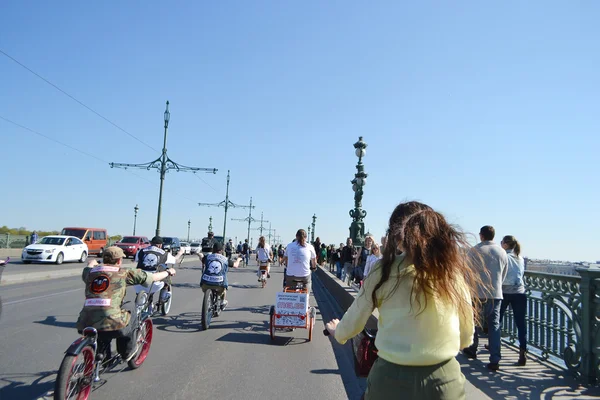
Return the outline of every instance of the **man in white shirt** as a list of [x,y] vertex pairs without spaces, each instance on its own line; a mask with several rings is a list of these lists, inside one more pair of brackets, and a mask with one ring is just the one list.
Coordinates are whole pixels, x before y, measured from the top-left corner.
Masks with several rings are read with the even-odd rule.
[[270,263],[273,259],[273,255],[269,244],[266,243],[264,235],[259,238],[259,243],[256,249],[256,257],[259,267],[257,273],[259,283],[261,280],[261,266],[264,268],[266,265],[267,274],[267,278],[270,278]]
[[284,256],[284,262],[287,267],[285,274],[285,286],[291,287],[298,283],[303,283],[309,294],[311,290],[311,272],[316,269],[316,253],[314,248],[311,244],[307,243],[307,233],[302,228],[296,232],[296,240],[289,244],[286,249]]

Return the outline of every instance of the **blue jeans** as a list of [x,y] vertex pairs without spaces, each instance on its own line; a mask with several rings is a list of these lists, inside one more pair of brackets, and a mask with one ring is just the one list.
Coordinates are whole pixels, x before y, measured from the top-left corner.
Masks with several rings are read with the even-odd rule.
[[[482,303],[482,312],[481,319],[487,321],[488,333],[488,339],[490,355],[490,363],[495,364],[499,363],[501,356],[501,342],[500,319],[501,299],[480,299]],[[474,334],[473,343],[469,348],[473,353],[477,352],[479,341],[480,327],[476,327]]]
[[251,253],[247,252],[246,251],[245,258],[245,264],[248,265],[249,263],[249,254]]
[[342,273],[342,266],[340,261],[338,261],[335,263],[336,267],[336,275],[338,279],[341,279]]
[[505,311],[510,304],[512,307],[515,324],[517,328],[520,349],[527,350],[527,338],[526,323],[525,319],[526,315],[527,297],[525,293],[521,294],[512,294],[504,293],[500,313],[500,319],[502,322]]

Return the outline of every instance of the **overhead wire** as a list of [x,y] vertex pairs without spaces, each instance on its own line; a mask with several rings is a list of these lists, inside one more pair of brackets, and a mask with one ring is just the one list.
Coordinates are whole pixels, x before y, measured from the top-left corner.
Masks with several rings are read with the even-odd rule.
[[[0,115],[0,119],[13,125],[51,141],[68,148],[79,153],[92,158],[105,164],[110,165],[108,161],[102,159],[92,154],[85,151],[79,149],[73,146],[51,137],[40,132],[32,129]],[[156,182],[152,182],[152,181],[134,172],[127,168],[125,168],[125,171],[153,185],[153,186],[157,186]],[[172,192],[179,196],[195,204],[198,202],[191,199],[176,192]]]
[[98,116],[118,129],[149,148],[159,153],[161,152],[154,148],[137,137],[115,123],[92,108],[76,98],[58,86],[39,74],[28,67],[24,64],[5,52],[0,48],[0,53],[31,73],[68,97],[90,111]]
[[[18,60],[1,49],[0,48],[0,53],[43,81],[62,93],[68,97],[118,129],[124,133],[158,153],[162,153],[161,152],[143,141],[123,128],[73,96],[55,84],[39,74]],[[201,181],[215,191],[217,190],[201,178],[196,174],[195,174]],[[86,154],[96,158],[98,157],[85,153]],[[45,137],[37,132],[32,132]],[[75,149],[73,149],[80,152],[82,151]],[[134,174],[135,175],[141,177],[140,175]],[[51,140],[53,139],[46,137]]]

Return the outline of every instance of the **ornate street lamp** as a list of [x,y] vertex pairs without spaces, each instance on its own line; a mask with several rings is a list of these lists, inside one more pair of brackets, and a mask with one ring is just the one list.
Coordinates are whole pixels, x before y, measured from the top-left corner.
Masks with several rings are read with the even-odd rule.
[[312,218],[312,232],[311,241],[314,242],[315,240],[315,228],[316,220],[317,218],[315,213]]
[[137,204],[136,205],[134,208],[134,221],[133,232],[133,236],[135,236],[136,228],[137,215],[138,213],[139,208]]
[[354,144],[355,153],[359,160],[356,166],[357,170],[355,177],[351,182],[352,184],[352,188],[355,193],[354,199],[355,201],[354,209],[350,210],[349,214],[352,219],[352,222],[350,228],[350,238],[352,238],[354,246],[363,246],[365,237],[364,230],[364,223],[363,221],[367,214],[366,210],[362,209],[363,188],[366,184],[368,175],[364,171],[364,166],[361,159],[366,155],[366,151],[367,143],[363,141],[363,136],[359,137],[359,141]]
[[191,220],[188,220],[188,230],[187,241],[189,244],[190,238],[190,234]]

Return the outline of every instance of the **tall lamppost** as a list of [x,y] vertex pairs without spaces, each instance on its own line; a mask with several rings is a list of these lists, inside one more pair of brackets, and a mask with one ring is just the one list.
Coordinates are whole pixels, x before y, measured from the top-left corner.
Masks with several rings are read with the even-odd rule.
[[170,159],[167,154],[167,142],[168,126],[170,119],[169,103],[167,100],[166,105],[166,109],[164,113],[164,141],[161,156],[155,160],[147,163],[141,164],[109,163],[111,168],[137,168],[149,170],[152,168],[160,171],[160,184],[156,227],[155,236],[160,236],[160,231],[162,208],[162,199],[165,176],[168,171],[174,169],[179,172],[190,172],[195,173],[199,171],[216,174],[217,169],[213,168],[204,168],[190,167],[179,164]]
[[190,239],[190,234],[191,220],[188,220],[188,233],[187,238],[188,244]]
[[310,240],[311,236],[311,227],[309,224],[307,232],[307,240],[312,243],[313,241]]
[[133,232],[133,236],[135,236],[136,228],[137,215],[139,210],[139,208],[137,204],[136,205],[134,208],[134,221]]
[[361,159],[366,155],[366,151],[367,143],[363,141],[363,136],[359,137],[359,141],[354,144],[355,153],[359,160],[356,166],[357,170],[355,177],[351,182],[353,191],[355,192],[354,201],[355,199],[354,209],[350,210],[349,214],[352,219],[352,222],[350,228],[350,237],[353,241],[354,246],[363,246],[365,237],[364,230],[364,223],[363,221],[367,214],[366,210],[362,209],[363,188],[366,184],[366,179],[368,175],[364,171],[364,166]]
[[312,218],[312,232],[311,241],[314,242],[315,238],[315,228],[316,220],[317,218],[315,213]]

